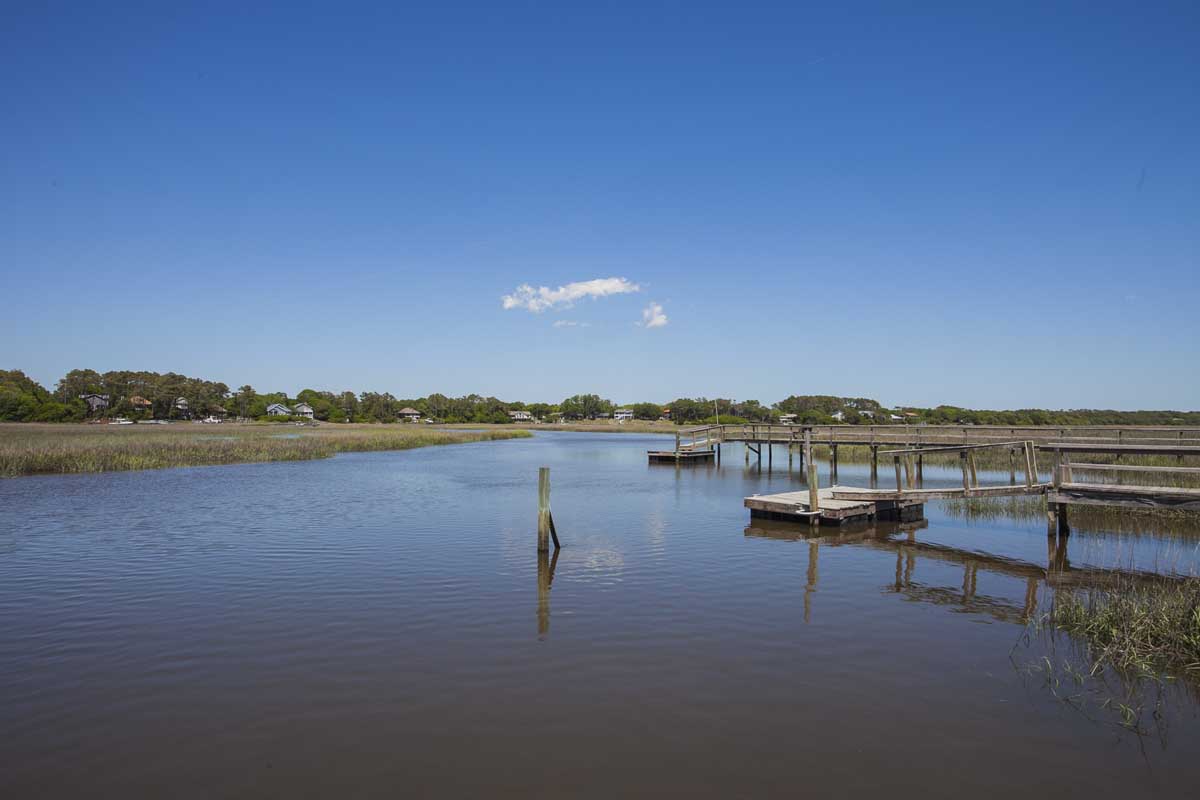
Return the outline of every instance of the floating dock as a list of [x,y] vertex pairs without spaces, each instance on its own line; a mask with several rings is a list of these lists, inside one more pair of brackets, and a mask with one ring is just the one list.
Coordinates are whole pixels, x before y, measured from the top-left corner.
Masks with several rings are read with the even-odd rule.
[[810,509],[810,492],[806,490],[767,495],[754,495],[744,499],[744,506],[750,510],[752,518],[837,525],[859,521],[864,522],[874,520],[916,521],[923,518],[923,501],[907,499],[837,499],[834,494],[838,487],[819,489],[816,512]]
[[703,463],[712,462],[715,457],[715,453],[712,449],[692,450],[648,451],[648,459],[650,463],[673,463],[677,464],[690,463]]

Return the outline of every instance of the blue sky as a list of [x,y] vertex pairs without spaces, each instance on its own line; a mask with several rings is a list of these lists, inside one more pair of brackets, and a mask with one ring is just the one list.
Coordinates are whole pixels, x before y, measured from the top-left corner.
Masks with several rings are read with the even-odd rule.
[[0,44],[0,368],[21,368],[49,386],[70,368],[171,370],[265,390],[367,389],[407,396],[476,393],[550,402],[590,390],[622,402],[702,395],[778,400],[794,392],[870,396],[892,404],[1200,409],[1200,8],[1198,4],[636,4],[225,5],[23,4],[6,9]]

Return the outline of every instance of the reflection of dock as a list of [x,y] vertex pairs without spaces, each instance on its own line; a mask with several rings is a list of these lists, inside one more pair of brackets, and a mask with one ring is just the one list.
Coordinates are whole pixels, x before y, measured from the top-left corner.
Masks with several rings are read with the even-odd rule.
[[[811,597],[817,590],[819,551],[821,547],[857,546],[896,553],[895,578],[887,583],[887,590],[917,601],[952,607],[960,611],[985,614],[1001,621],[1024,624],[1036,613],[1040,586],[1060,587],[1104,588],[1119,579],[1154,583],[1189,580],[1154,572],[1130,569],[1117,570],[1071,566],[1067,551],[1069,536],[1049,537],[1046,565],[1024,560],[916,540],[917,531],[927,526],[926,520],[910,523],[887,523],[830,531],[762,520],[744,529],[747,537],[808,543],[807,580],[804,601],[804,617],[808,622],[811,612]],[[1024,600],[1022,604],[977,593],[977,573],[981,571],[1026,581]],[[963,567],[962,587],[936,587],[916,581],[916,570],[920,558]]]

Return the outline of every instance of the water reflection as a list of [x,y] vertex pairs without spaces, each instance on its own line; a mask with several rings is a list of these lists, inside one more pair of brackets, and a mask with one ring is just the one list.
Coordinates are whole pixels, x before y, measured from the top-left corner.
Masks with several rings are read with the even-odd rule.
[[[1044,565],[1025,560],[918,540],[917,532],[928,527],[928,519],[914,522],[878,522],[874,524],[822,529],[793,523],[758,520],[744,530],[745,537],[808,543],[806,579],[803,601],[803,616],[806,623],[811,621],[813,597],[818,590],[820,548],[825,547],[858,547],[895,552],[895,575],[884,587],[885,593],[899,594],[910,600],[949,607],[958,612],[980,614],[1004,622],[1026,625],[1038,611],[1040,588],[1104,588],[1117,579],[1158,583],[1172,579],[1159,572],[1131,568],[1103,568],[1072,565],[1068,553],[1069,535],[1047,537],[1047,557]],[[1021,603],[978,591],[978,572],[982,571],[1023,581],[1025,586]],[[961,585],[938,586],[916,580],[920,560],[962,566]]]
[[543,638],[549,633],[550,619],[550,593],[559,556],[560,549],[555,548],[552,554],[542,551],[537,552],[538,565],[537,572],[537,592],[538,596],[537,613],[537,626],[539,638]]

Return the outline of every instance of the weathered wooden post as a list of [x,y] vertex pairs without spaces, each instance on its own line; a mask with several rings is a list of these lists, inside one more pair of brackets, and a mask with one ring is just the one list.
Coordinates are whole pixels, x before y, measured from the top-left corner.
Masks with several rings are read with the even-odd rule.
[[969,470],[967,462],[967,451],[963,449],[960,453],[960,462],[962,474],[962,480],[964,491],[964,496],[969,495],[970,487],[970,483]]
[[538,552],[548,552],[551,523],[550,496],[550,471],[548,467],[540,467],[539,472],[538,497],[537,548]]
[[878,445],[871,445],[870,448],[871,467],[870,474],[871,481],[876,481],[878,477]]
[[[806,429],[804,441],[804,458],[807,464],[807,480],[809,488],[809,512],[819,512],[819,492],[816,466],[812,456],[811,431]],[[819,518],[814,515],[811,520],[815,523]]]
[[923,455],[919,453],[916,457],[916,463],[917,481],[918,485],[923,487]]

